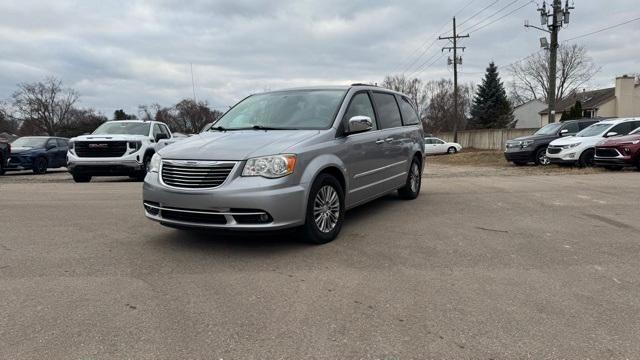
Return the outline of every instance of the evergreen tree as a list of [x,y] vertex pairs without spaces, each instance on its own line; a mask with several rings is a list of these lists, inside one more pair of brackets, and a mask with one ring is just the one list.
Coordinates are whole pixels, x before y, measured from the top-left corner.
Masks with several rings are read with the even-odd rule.
[[114,120],[134,120],[138,118],[135,115],[131,114],[132,115],[125,113],[125,111],[121,109],[114,111]]
[[562,114],[561,121],[571,120],[574,119],[581,119],[583,116],[583,112],[581,103],[579,100],[568,110],[570,111],[564,112]]
[[486,73],[481,85],[479,85],[473,103],[471,110],[471,119],[468,128],[503,128],[513,121],[513,110],[508,98],[502,82],[501,83],[497,68],[492,61],[486,71]]

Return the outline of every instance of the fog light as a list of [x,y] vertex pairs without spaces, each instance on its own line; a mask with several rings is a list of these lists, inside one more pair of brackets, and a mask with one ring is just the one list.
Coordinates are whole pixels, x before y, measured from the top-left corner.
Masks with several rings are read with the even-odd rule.
[[144,203],[144,207],[146,211],[150,214],[155,216],[158,215],[160,210],[157,207],[149,205],[150,204]]
[[575,158],[575,153],[570,153],[565,156],[568,158]]
[[260,214],[258,217],[259,222],[268,222],[270,219],[269,215],[265,214]]

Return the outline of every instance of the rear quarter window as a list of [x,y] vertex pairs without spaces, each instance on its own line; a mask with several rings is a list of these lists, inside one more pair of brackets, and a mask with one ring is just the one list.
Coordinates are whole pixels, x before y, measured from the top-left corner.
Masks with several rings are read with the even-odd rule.
[[420,121],[414,108],[408,98],[399,95],[398,100],[402,116],[403,125],[414,125],[419,124]]

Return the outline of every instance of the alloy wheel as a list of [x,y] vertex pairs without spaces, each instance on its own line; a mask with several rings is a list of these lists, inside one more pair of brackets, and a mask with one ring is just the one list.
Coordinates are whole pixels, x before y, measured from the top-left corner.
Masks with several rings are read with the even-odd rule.
[[411,169],[410,180],[410,185],[411,189],[413,192],[417,192],[419,187],[420,177],[420,171],[419,166],[415,161],[412,165]]
[[340,214],[340,199],[335,189],[329,185],[324,185],[318,192],[314,200],[313,214],[316,225],[319,230],[324,233],[331,232],[336,226],[339,220]]

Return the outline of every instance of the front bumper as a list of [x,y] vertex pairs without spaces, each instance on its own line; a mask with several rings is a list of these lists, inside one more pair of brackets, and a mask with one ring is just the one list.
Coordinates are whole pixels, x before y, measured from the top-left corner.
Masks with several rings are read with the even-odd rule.
[[[238,230],[273,230],[294,227],[304,224],[305,220],[307,192],[306,187],[301,184],[291,184],[288,178],[268,179],[257,177],[240,177],[237,168],[222,185],[216,188],[207,190],[181,190],[168,187],[160,183],[158,173],[147,173],[143,187],[143,199],[146,217],[166,225],[177,227],[210,228]],[[258,216],[265,213],[269,218],[268,222],[256,221],[246,221],[248,214]],[[163,215],[163,210],[167,210],[167,216]]]
[[107,176],[130,175],[144,171],[144,165],[141,161],[141,155],[137,153],[126,155],[121,158],[81,158],[70,152],[67,154],[68,160],[67,168],[69,172],[73,174],[84,174],[94,176]]
[[546,155],[552,164],[573,164],[577,163],[580,157],[582,150],[583,149],[575,148],[562,149],[557,153],[550,153],[549,150],[551,148],[547,148],[547,152]]
[[512,150],[508,149],[508,150],[504,152],[505,159],[508,161],[513,162],[525,162],[533,161],[533,151],[527,150],[526,151],[522,150]]
[[33,163],[33,159],[29,156],[11,155],[8,160],[5,170],[28,170],[32,168]]

